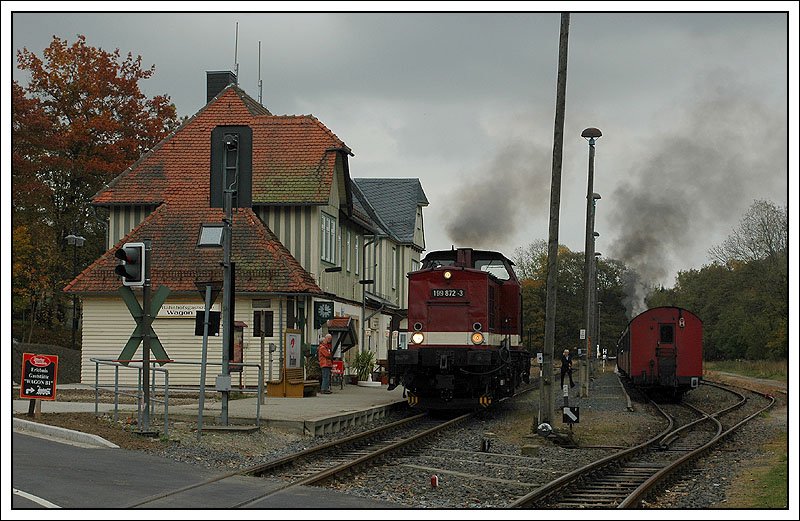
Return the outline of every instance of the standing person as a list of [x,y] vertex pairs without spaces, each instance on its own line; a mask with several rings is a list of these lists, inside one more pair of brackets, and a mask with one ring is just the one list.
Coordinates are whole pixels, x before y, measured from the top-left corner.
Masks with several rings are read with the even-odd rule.
[[321,394],[331,394],[330,386],[332,365],[332,335],[327,333],[319,345],[318,352],[319,365],[321,370]]
[[561,356],[561,386],[563,389],[564,383],[564,379],[565,375],[569,375],[570,386],[573,387],[575,386],[572,376],[572,358],[569,349],[564,349],[564,350]]

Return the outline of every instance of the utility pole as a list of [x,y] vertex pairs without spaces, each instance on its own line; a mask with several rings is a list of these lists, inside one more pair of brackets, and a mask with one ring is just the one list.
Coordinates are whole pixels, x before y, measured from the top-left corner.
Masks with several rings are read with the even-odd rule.
[[[562,161],[566,89],[569,23],[570,13],[561,13],[557,86],[557,93],[552,164],[549,233],[547,267],[545,338],[543,355],[542,376],[540,380],[541,412],[541,423],[552,427],[554,417],[553,376],[553,366],[558,265],[557,261]],[[534,430],[539,428],[534,419]]]

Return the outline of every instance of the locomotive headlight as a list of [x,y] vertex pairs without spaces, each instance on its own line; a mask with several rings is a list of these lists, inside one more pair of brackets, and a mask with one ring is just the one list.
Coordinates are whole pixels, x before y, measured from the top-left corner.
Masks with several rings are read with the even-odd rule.
[[412,343],[416,344],[420,344],[423,342],[424,338],[424,334],[422,332],[416,331],[418,332],[413,333],[411,337],[411,339]]
[[444,279],[447,280],[451,279],[452,276],[452,272],[448,270],[445,270],[443,274]]
[[477,331],[472,333],[471,338],[472,343],[476,345],[482,344],[484,340],[484,336],[481,332]]

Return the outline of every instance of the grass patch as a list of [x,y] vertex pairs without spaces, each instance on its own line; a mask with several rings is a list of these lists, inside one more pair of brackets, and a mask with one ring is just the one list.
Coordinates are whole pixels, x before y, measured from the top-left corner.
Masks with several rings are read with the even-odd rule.
[[768,456],[756,462],[752,466],[745,468],[735,479],[728,494],[729,499],[724,508],[738,508],[783,509],[788,508],[788,470],[787,435],[784,434],[764,445]]
[[778,381],[787,381],[788,367],[788,360],[782,360],[777,361],[767,360],[760,360],[756,361],[744,360],[728,360],[726,361],[706,361],[704,364],[706,370],[732,373],[748,377],[767,379]]

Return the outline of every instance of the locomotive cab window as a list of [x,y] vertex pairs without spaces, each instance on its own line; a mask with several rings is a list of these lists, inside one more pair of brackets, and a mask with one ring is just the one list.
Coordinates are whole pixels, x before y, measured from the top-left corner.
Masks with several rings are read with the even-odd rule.
[[660,343],[665,344],[674,344],[674,324],[661,324],[660,327]]
[[500,280],[509,280],[510,276],[506,267],[502,261],[494,260],[483,261],[479,260],[475,262],[475,268],[487,272]]
[[423,263],[423,269],[435,268],[440,267],[449,267],[455,265],[455,261],[451,260],[443,259],[437,259],[428,261]]

